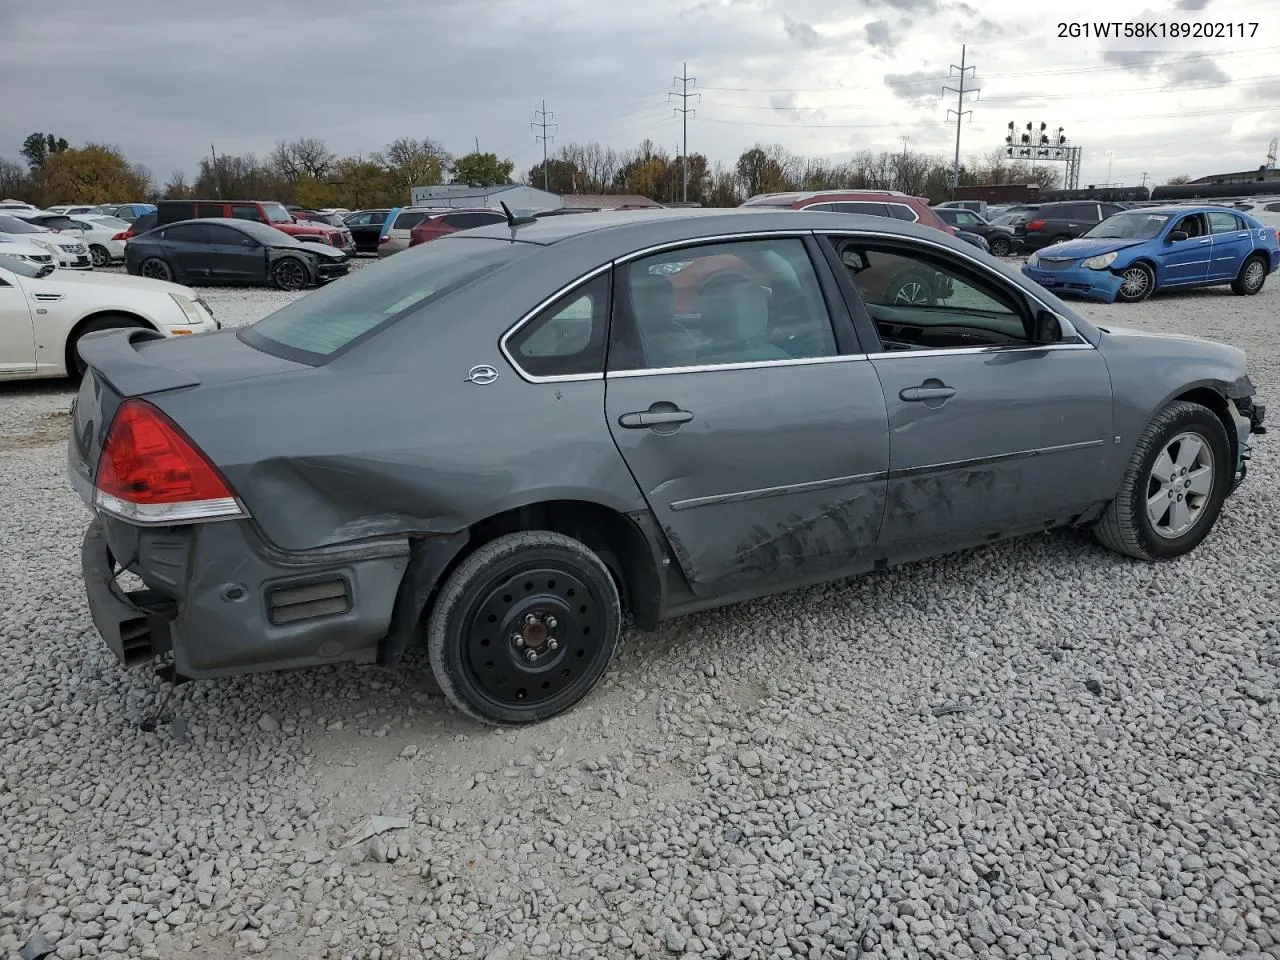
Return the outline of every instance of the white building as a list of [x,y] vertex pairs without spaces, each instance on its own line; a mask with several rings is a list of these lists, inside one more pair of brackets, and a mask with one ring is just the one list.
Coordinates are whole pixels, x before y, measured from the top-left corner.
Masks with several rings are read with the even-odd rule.
[[463,184],[447,184],[415,187],[411,188],[411,204],[416,206],[463,207],[478,207],[498,209],[501,201],[517,214],[562,208],[564,204],[560,195],[529,186],[514,184],[482,186]]

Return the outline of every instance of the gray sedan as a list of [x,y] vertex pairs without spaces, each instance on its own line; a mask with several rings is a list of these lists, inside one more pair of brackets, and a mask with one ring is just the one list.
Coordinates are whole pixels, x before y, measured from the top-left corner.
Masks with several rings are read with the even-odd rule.
[[[527,220],[462,232],[417,247],[294,302],[247,328],[174,339],[139,330],[96,333],[79,342],[88,370],[74,405],[68,476],[95,515],[83,542],[83,573],[95,625],[125,666],[159,660],[170,679],[200,678],[345,661],[397,664],[410,644],[425,641],[439,683],[455,707],[488,724],[523,724],[554,716],[581,700],[608,668],[626,612],[642,630],[682,614],[1053,527],[1090,527],[1106,547],[1145,561],[1172,559],[1198,547],[1246,470],[1251,436],[1264,428],[1243,352],[1224,344],[1097,326],[998,260],[937,231],[881,218],[782,211],[660,210]],[[127,591],[117,578],[127,568],[146,585]]]

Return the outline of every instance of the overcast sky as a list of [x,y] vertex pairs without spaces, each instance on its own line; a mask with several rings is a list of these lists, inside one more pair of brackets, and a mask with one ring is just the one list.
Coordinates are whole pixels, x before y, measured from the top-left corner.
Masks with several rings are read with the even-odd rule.
[[0,155],[18,161],[22,138],[31,130],[51,131],[73,142],[113,142],[163,182],[174,168],[192,172],[214,142],[219,152],[266,154],[278,139],[317,135],[338,153],[370,153],[398,136],[431,136],[458,154],[479,146],[513,159],[522,172],[542,156],[530,124],[543,96],[556,126],[553,144],[596,139],[622,149],[648,136],[674,151],[682,130],[667,97],[684,60],[702,98],[689,122],[689,148],[728,163],[755,141],[780,142],[793,152],[838,157],[866,148],[923,150],[951,156],[956,136],[941,89],[965,42],[980,93],[964,105],[974,112],[962,129],[962,156],[1002,147],[1008,121],[1047,123],[1085,147],[1081,183],[1120,183],[1258,167],[1280,127],[1280,4],[1247,0],[1151,0],[1131,4],[1086,0],[1059,7],[1074,19],[1158,19],[1176,3],[1187,16],[1262,23],[1256,38],[1220,41],[1211,52],[1104,50],[1095,41],[1049,42],[1043,5],[1011,0],[699,0],[164,0],[58,0],[49,4],[9,1],[0,25],[0,89],[8,90],[0,132]]

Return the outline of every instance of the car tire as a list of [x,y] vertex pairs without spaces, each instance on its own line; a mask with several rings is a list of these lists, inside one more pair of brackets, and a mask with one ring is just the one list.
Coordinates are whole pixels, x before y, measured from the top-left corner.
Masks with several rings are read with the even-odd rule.
[[1267,264],[1263,257],[1255,254],[1247,258],[1241,266],[1239,273],[1231,285],[1231,289],[1235,294],[1245,296],[1254,295],[1261,291],[1265,283],[1267,275]]
[[1145,299],[1154,292],[1156,284],[1154,272],[1150,266],[1143,262],[1137,262],[1124,269],[1120,275],[1122,280],[1121,286],[1117,292],[1115,299],[1122,303],[1135,303]]
[[95,269],[101,269],[109,266],[111,262],[111,257],[109,251],[104,247],[98,244],[90,245],[89,250],[92,264]]
[[998,238],[989,241],[990,252],[993,256],[1002,257],[1007,257],[1011,251],[1011,246],[1009,241],[1003,238]]
[[887,285],[885,292],[886,304],[890,306],[936,306],[937,298],[933,278],[918,271],[909,269],[894,276]]
[[1070,235],[1060,235],[1051,239],[1048,245],[1051,246],[1060,243],[1067,242],[1073,239]]
[[620,597],[613,576],[601,558],[577,539],[541,529],[504,535],[479,547],[448,577],[430,614],[426,632],[429,660],[436,679],[450,704],[470,718],[493,726],[517,726],[535,723],[568,711],[590,692],[605,673],[617,647],[622,621]]
[[306,265],[301,260],[291,256],[282,259],[275,264],[272,270],[271,277],[273,283],[278,289],[288,292],[295,292],[306,288],[310,280],[310,274]]
[[171,266],[163,259],[156,257],[144,259],[139,265],[138,275],[145,278],[169,282],[173,281],[174,275]]
[[66,363],[68,376],[77,383],[83,378],[86,366],[78,351],[78,341],[87,334],[103,330],[137,328],[146,326],[141,322],[128,316],[107,314],[93,319],[77,330],[68,341],[66,347]]
[[[1148,561],[1170,559],[1184,555],[1199,545],[1212,529],[1220,513],[1234,475],[1230,443],[1225,426],[1211,409],[1188,401],[1174,401],[1153,418],[1137,442],[1115,498],[1093,528],[1098,541],[1118,553]],[[1167,490],[1171,495],[1166,509],[1155,497]]]

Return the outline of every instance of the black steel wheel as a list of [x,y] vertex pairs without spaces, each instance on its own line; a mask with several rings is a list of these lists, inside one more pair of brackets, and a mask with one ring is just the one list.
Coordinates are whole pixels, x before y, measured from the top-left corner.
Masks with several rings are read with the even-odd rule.
[[162,259],[153,257],[142,261],[139,267],[139,275],[146,278],[164,281],[173,281],[173,272],[168,263]]
[[288,257],[279,261],[272,270],[272,280],[279,289],[291,292],[304,289],[309,281],[309,273],[305,265],[295,257]]
[[615,581],[602,560],[579,540],[547,531],[530,531],[503,536],[480,547],[449,576],[430,615],[427,630],[428,653],[434,674],[448,700],[466,715],[490,725],[522,725],[537,722],[567,711],[587,695],[604,674],[616,648],[621,627],[621,605]]

